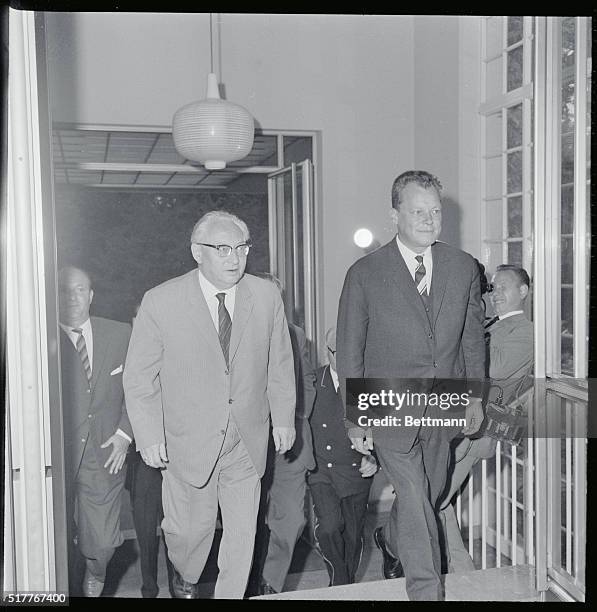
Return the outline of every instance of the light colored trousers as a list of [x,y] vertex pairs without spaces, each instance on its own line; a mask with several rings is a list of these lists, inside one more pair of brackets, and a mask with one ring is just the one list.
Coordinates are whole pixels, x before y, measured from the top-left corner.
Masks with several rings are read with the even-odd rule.
[[230,420],[221,453],[208,483],[199,489],[174,477],[168,470],[164,470],[162,495],[164,514],[162,525],[170,560],[186,582],[196,583],[200,578],[212,545],[217,521],[218,505],[221,511],[223,532],[218,555],[219,572],[214,593],[215,598],[242,599],[245,593],[252,561],[260,493],[260,479],[232,420]]

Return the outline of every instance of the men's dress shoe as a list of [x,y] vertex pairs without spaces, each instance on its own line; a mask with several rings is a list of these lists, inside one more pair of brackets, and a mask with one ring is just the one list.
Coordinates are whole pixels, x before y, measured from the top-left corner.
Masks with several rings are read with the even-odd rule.
[[263,581],[260,584],[259,590],[259,594],[262,595],[268,595],[277,594],[277,591],[270,585],[267,582]]
[[377,547],[381,550],[383,558],[383,574],[386,579],[390,579],[399,578],[404,576],[404,572],[401,561],[388,552],[386,545],[382,527],[377,527],[374,532],[374,540]]
[[99,580],[87,569],[86,569],[83,581],[83,593],[84,597],[95,598],[100,597],[104,587],[104,582]]
[[173,567],[172,589],[172,593],[175,598],[196,599],[198,598],[198,589],[197,584],[184,580],[177,570]]

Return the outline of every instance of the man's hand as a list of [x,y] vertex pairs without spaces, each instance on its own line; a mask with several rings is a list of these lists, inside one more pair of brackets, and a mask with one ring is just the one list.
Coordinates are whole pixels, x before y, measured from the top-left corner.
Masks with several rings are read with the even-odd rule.
[[290,450],[294,443],[296,435],[295,427],[273,427],[272,432],[276,452],[279,454],[283,454]]
[[462,430],[462,433],[466,436],[470,436],[476,433],[480,428],[484,418],[484,415],[482,407],[482,402],[480,398],[471,398],[465,412],[465,416],[467,424]]
[[139,450],[143,460],[149,467],[158,468],[165,468],[168,461],[165,444],[163,443],[157,443],[153,445]]
[[367,478],[371,477],[376,473],[378,468],[376,460],[373,456],[364,456],[361,461],[361,465],[359,469],[363,478]]
[[370,455],[373,448],[374,448],[371,428],[366,430],[360,428],[349,428],[348,435],[352,444],[357,451],[365,455]]
[[112,451],[108,459],[104,465],[104,468],[107,468],[110,474],[117,474],[123,466],[125,461],[129,442],[125,437],[117,433],[115,433],[105,442],[101,446],[101,448],[105,448],[111,445],[113,446]]

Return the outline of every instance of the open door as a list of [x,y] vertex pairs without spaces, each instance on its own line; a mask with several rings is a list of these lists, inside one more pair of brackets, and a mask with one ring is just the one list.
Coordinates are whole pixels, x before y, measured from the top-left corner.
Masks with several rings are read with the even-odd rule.
[[303,328],[311,347],[317,346],[315,294],[313,195],[313,163],[307,159],[268,175],[270,265],[271,273],[278,277],[283,285],[286,314],[289,321]]

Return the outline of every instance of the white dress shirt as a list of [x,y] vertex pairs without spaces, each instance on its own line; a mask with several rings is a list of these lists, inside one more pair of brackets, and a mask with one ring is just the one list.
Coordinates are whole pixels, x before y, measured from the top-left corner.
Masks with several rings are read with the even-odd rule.
[[198,273],[199,283],[207,304],[212,320],[217,331],[219,330],[218,309],[219,305],[219,301],[215,294],[221,293],[225,293],[224,303],[232,321],[235,305],[236,285],[228,289],[223,290],[216,287],[203,275],[198,268]]
[[513,316],[517,314],[522,314],[525,312],[522,310],[514,310],[502,315],[499,315],[498,318],[500,320]]
[[423,253],[417,253],[412,250],[401,242],[397,235],[396,238],[397,245],[402,256],[414,281],[416,270],[419,264],[416,258],[419,254],[423,256],[423,264],[426,270],[427,290],[427,294],[430,295],[432,276],[433,264],[432,259],[431,246],[427,247]]
[[336,393],[338,391],[339,383],[338,375],[336,371],[329,364],[329,370],[335,389]]

